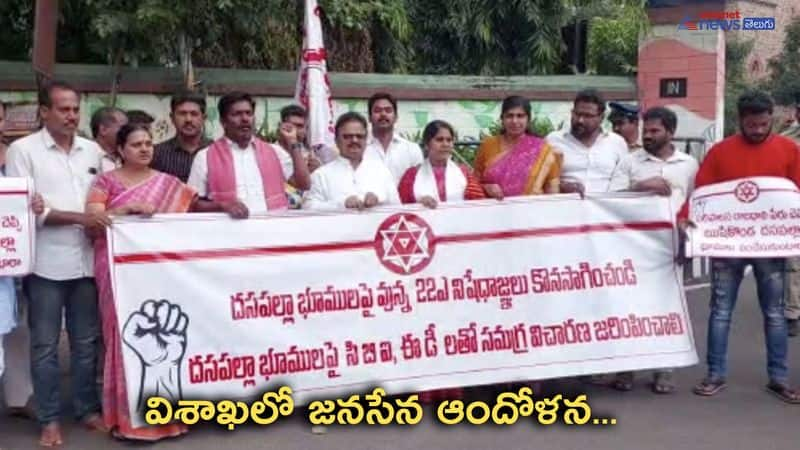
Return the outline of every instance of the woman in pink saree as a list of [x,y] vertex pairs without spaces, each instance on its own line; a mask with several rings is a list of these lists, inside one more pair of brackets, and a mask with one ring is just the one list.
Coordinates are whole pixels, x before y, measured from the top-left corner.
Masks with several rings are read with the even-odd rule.
[[480,145],[474,164],[474,168],[488,197],[499,199],[514,196],[559,193],[561,166],[561,159],[543,139],[534,135],[527,130],[531,115],[530,101],[522,97],[512,96],[503,100],[501,111],[502,131],[499,135],[486,138]]
[[[128,124],[121,128],[117,136],[118,149],[123,161],[122,167],[98,176],[89,194],[87,202],[87,212],[96,214],[149,216],[155,213],[179,213],[189,211],[196,197],[195,191],[172,176],[153,170],[149,166],[153,156],[153,146],[151,134],[146,126]],[[122,347],[114,304],[114,299],[110,279],[107,250],[105,235],[97,235],[94,240],[95,252],[95,274],[99,297],[99,308],[101,316],[103,339],[105,348],[103,393],[102,400],[104,422],[112,431],[115,437],[126,439],[150,441],[181,435],[187,431],[186,426],[178,423],[159,426],[133,428],[128,411],[128,400],[123,366]]]

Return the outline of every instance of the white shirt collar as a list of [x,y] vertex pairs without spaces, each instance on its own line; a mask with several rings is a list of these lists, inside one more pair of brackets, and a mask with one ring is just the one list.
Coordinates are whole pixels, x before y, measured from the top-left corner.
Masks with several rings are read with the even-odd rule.
[[[41,131],[44,143],[47,149],[54,150],[60,149],[52,136],[46,128],[47,127],[42,127]],[[83,147],[80,141],[79,136],[76,134],[73,138],[72,148],[68,151],[81,150]]]
[[[380,144],[380,142],[375,136],[372,131],[373,130],[370,130],[369,139],[368,145],[379,144]],[[391,143],[397,143],[401,142],[401,138],[398,134],[396,130],[394,130],[392,136]]]
[[668,163],[685,161],[692,158],[691,156],[682,152],[677,149],[674,149],[673,153],[668,159],[664,160],[653,155],[648,152],[642,148],[636,151],[642,161],[649,160],[660,162],[666,162]]
[[572,140],[574,143],[586,148],[591,148],[599,144],[601,141],[609,136],[610,132],[601,129],[601,132],[596,138],[592,145],[588,147],[571,133],[571,129],[566,129],[563,136],[566,139]]
[[226,140],[231,149],[243,151],[253,148],[253,144],[255,137],[255,136],[251,137],[251,138],[246,147],[239,147],[238,143],[235,142],[226,136],[225,135],[225,140]]

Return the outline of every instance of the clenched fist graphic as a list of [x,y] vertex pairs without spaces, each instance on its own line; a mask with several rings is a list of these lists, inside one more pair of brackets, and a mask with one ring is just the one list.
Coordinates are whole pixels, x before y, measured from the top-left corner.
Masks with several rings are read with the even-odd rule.
[[146,399],[151,396],[160,396],[173,401],[179,400],[182,396],[180,379],[181,365],[186,348],[187,338],[188,317],[179,306],[166,300],[146,300],[139,309],[130,315],[123,329],[123,341],[137,356],[141,364],[141,378],[137,405],[139,410],[143,409]]

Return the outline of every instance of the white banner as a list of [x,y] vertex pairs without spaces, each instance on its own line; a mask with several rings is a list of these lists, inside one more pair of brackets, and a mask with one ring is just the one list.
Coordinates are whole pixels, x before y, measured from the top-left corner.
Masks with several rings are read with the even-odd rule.
[[28,178],[16,178],[0,177],[0,276],[21,276],[32,272],[35,240],[35,217],[31,211],[30,200],[32,193]]
[[767,177],[752,177],[702,187],[693,192],[690,202],[690,219],[696,226],[688,229],[689,238],[687,252],[688,256],[733,257],[787,257],[800,255],[800,192],[794,182],[785,178]]
[[301,212],[235,221],[216,215],[163,216],[119,221],[109,230],[110,252],[131,412],[154,391],[190,399],[251,398],[278,384],[292,386],[296,405],[317,397],[364,391],[379,384],[389,393],[695,364],[697,359],[678,268],[673,263],[676,236],[668,200],[658,197],[613,196],[581,199],[565,195],[439,205],[435,210],[408,207],[360,213],[320,214]]

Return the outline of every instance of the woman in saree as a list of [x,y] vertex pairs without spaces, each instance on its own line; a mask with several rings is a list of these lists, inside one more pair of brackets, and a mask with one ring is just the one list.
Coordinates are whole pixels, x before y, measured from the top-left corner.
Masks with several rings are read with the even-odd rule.
[[[401,178],[398,188],[400,198],[403,204],[420,203],[429,208],[435,208],[439,202],[457,202],[468,200],[485,199],[482,187],[470,168],[465,165],[456,163],[451,159],[455,135],[453,127],[445,121],[436,120],[429,123],[422,132],[423,150],[426,157],[422,164],[408,169]],[[460,387],[427,391],[419,393],[421,402],[427,404],[435,401],[461,399],[463,395],[463,389]]]
[[503,100],[501,110],[502,129],[500,135],[485,138],[479,148],[475,161],[475,171],[482,184],[487,196],[500,200],[506,197],[559,193],[561,158],[543,139],[532,134],[527,127],[531,118],[531,106],[528,100],[519,96],[510,96]]
[[[112,216],[133,215],[150,216],[156,213],[177,213],[188,212],[197,197],[195,191],[172,176],[150,168],[154,150],[150,130],[143,124],[127,124],[120,129],[117,136],[118,150],[123,162],[122,167],[98,176],[90,190],[87,202],[87,212],[102,213]],[[104,380],[102,401],[104,422],[116,438],[150,441],[181,435],[187,431],[186,426],[178,423],[158,426],[133,427],[129,416],[125,377],[123,367],[122,344],[119,333],[114,300],[110,279],[106,240],[104,234],[94,238],[95,258],[95,273],[99,296],[99,307],[105,351],[104,366]]]
[[422,164],[408,169],[401,179],[398,187],[401,203],[420,203],[430,208],[435,208],[439,202],[471,200],[486,198],[478,179],[473,174],[470,168],[465,165],[455,163],[451,158],[453,151],[455,134],[451,125],[444,121],[436,120],[429,123],[423,131],[423,151],[426,157]]

